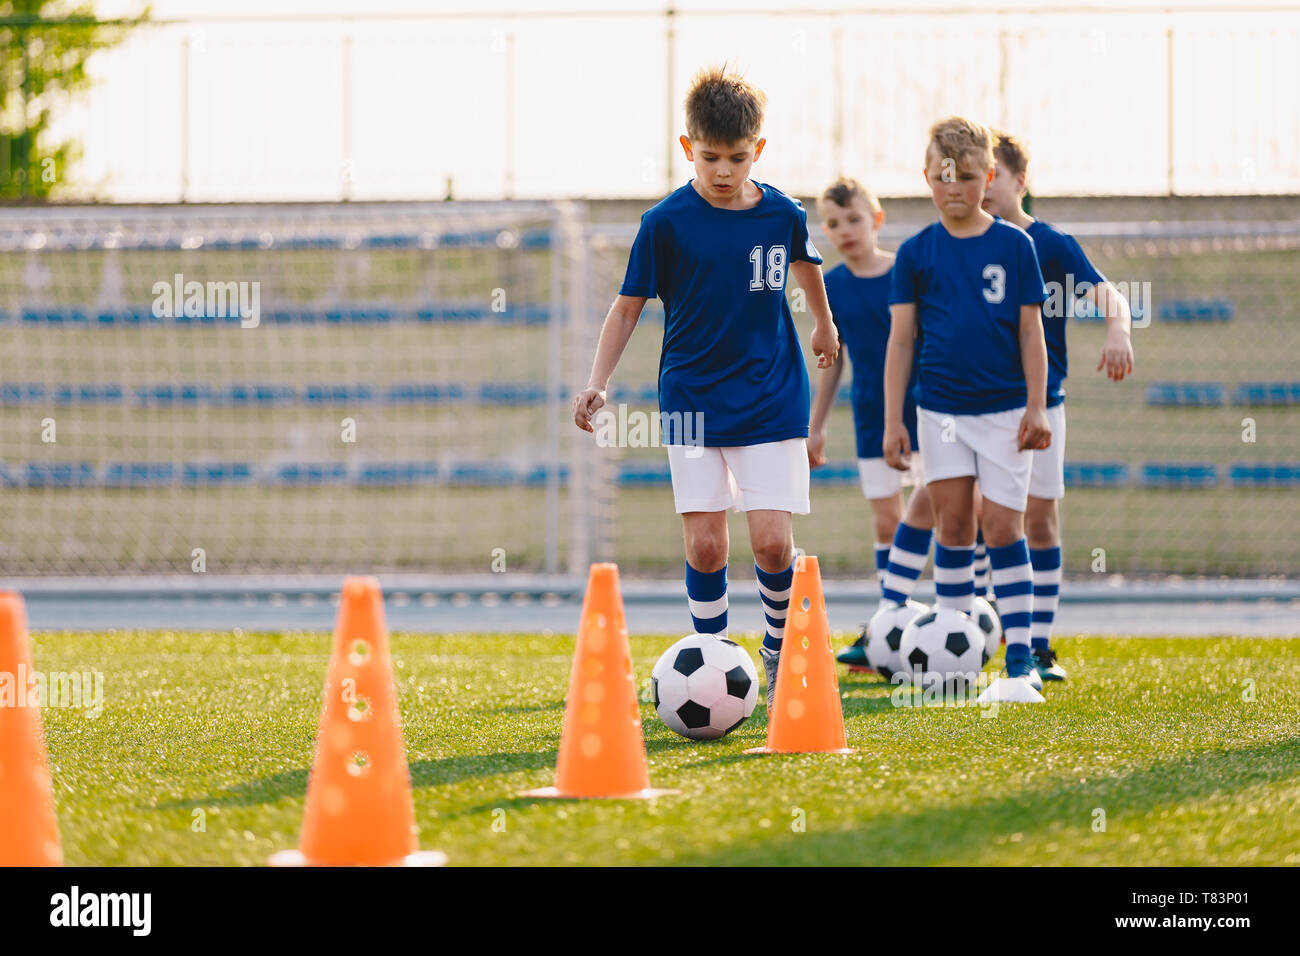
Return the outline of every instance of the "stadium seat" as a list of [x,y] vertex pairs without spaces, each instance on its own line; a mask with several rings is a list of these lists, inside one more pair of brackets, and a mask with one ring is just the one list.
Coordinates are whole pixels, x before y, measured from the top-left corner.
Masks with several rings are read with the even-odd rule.
[[93,486],[98,482],[94,465],[89,462],[28,462],[25,467],[24,484],[28,487],[38,488],[51,487],[80,487]]
[[1127,464],[1120,462],[1104,462],[1066,461],[1063,466],[1066,487],[1091,488],[1109,488],[1126,486],[1129,482],[1129,470]]
[[1233,391],[1231,400],[1234,405],[1259,406],[1283,406],[1300,404],[1300,382],[1278,382],[1270,383],[1253,382],[1239,384]]
[[1152,406],[1209,407],[1224,405],[1225,386],[1221,383],[1213,382],[1157,382],[1148,386],[1146,392],[1146,404]]
[[61,385],[56,387],[51,398],[55,404],[117,404],[123,400],[123,387],[119,384],[82,384],[80,385]]
[[227,484],[247,484],[252,482],[255,476],[253,465],[247,462],[187,462],[182,465],[182,484],[189,486],[213,486]]
[[195,383],[165,383],[148,386],[138,386],[135,390],[136,403],[142,405],[207,404],[212,400],[212,391],[209,385]]
[[436,462],[428,461],[410,461],[406,462],[374,462],[362,464],[358,472],[357,483],[364,486],[403,486],[434,483],[438,479],[439,469]]
[[519,476],[515,468],[505,463],[486,461],[480,462],[461,462],[451,464],[449,468],[448,483],[455,486],[504,487],[518,483]]
[[[544,487],[549,483],[550,469],[544,464],[539,464],[529,469],[522,477],[522,482],[525,487]],[[566,486],[569,479],[569,468],[565,465],[560,465],[557,472],[560,486]]]
[[1172,322],[1187,322],[1230,321],[1234,316],[1235,310],[1233,304],[1226,300],[1171,300],[1160,303],[1158,316],[1161,321]]
[[231,383],[211,393],[211,400],[214,404],[225,405],[283,405],[299,400],[299,392],[294,386],[265,383],[258,384],[238,383]]
[[638,487],[671,485],[671,475],[668,463],[664,462],[628,462],[621,465],[617,481],[620,487]]
[[1266,488],[1275,487],[1290,487],[1300,484],[1300,463],[1238,463],[1231,464],[1229,474],[1230,484],[1234,487]]
[[858,484],[860,480],[858,467],[856,461],[828,461],[827,464],[811,470],[810,479],[812,484],[821,485],[853,485]]
[[338,484],[347,483],[347,466],[343,463],[330,462],[316,463],[291,463],[278,466],[272,474],[272,481],[277,484],[291,486]]
[[176,468],[172,462],[109,462],[104,466],[102,484],[106,487],[147,487],[168,486],[175,482]]
[[9,405],[20,405],[32,402],[43,402],[46,398],[46,390],[44,385],[40,383],[0,383],[0,404]]
[[1140,483],[1143,487],[1154,488],[1203,488],[1216,486],[1218,478],[1216,466],[1212,463],[1163,463],[1149,462],[1143,464]]
[[637,386],[615,386],[609,396],[610,401],[616,404],[620,403],[631,404],[658,404],[658,389],[656,384],[648,383]]
[[390,386],[384,394],[383,401],[390,404],[444,404],[464,402],[469,394],[465,386],[453,383],[404,383]]
[[367,385],[358,385],[311,383],[305,387],[305,400],[310,404],[344,404],[367,403],[373,401],[375,397],[374,387]]
[[545,401],[545,387],[538,383],[526,382],[490,382],[481,384],[479,391],[479,401],[484,404],[499,405],[539,404]]

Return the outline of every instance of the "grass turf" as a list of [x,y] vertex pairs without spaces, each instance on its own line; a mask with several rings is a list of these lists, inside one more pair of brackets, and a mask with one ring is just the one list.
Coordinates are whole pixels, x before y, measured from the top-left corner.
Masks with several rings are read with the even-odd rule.
[[[676,737],[642,704],[652,784],[683,792],[651,802],[557,802],[517,798],[519,790],[552,784],[573,645],[571,635],[396,635],[391,641],[422,848],[444,850],[454,864],[1286,864],[1300,861],[1300,640],[1061,638],[1056,644],[1071,681],[1047,689],[1047,705],[1005,707],[991,720],[977,708],[893,707],[890,686],[873,677],[840,675],[851,756],[746,757],[740,750],[762,743],[766,725],[762,710],[722,742],[694,743]],[[296,846],[330,642],[326,634],[115,632],[33,634],[35,666],[48,672],[98,670],[104,674],[103,713],[92,719],[79,710],[49,706],[43,713],[67,864],[86,865],[263,864],[272,851]],[[634,667],[643,684],[668,638],[633,637]],[[757,659],[757,635],[740,639]]]

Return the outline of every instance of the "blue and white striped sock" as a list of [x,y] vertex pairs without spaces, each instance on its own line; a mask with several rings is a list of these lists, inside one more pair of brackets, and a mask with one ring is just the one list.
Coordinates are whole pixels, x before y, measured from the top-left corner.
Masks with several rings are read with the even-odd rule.
[[981,531],[977,531],[977,539],[974,554],[974,568],[975,590],[976,597],[988,598],[989,570],[989,564],[985,542]]
[[889,555],[882,586],[883,600],[902,605],[910,598],[927,560],[932,537],[932,531],[918,529],[901,522],[896,531]]
[[973,547],[948,547],[936,542],[934,575],[938,607],[953,608],[968,614],[972,613],[974,597]]
[[1021,539],[1009,545],[988,548],[991,565],[993,587],[998,606],[998,610],[1008,647],[1023,645],[1028,652],[1035,589],[1026,538]]
[[695,633],[712,634],[726,637],[728,628],[727,565],[716,571],[707,573],[698,571],[687,563],[685,577],[688,601],[693,626]]
[[1031,631],[1032,648],[1047,650],[1050,646],[1050,640],[1059,599],[1059,591],[1062,574],[1061,547],[1028,550],[1032,565],[1033,603]]
[[891,544],[890,542],[876,542],[874,552],[877,582],[883,592],[885,576],[888,567]]
[[794,566],[793,561],[788,568],[780,572],[767,572],[755,564],[759,592],[765,617],[765,634],[762,646],[779,652],[783,642],[784,632],[793,579]]

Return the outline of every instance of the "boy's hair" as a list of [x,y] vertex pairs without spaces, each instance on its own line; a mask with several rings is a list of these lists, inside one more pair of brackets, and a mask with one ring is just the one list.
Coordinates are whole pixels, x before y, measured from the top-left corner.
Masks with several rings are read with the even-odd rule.
[[846,176],[841,176],[823,192],[821,199],[832,202],[842,207],[848,207],[855,197],[862,197],[873,213],[882,211],[882,206],[874,193],[855,178]]
[[930,130],[930,138],[926,153],[927,163],[931,155],[954,160],[958,165],[970,155],[985,170],[992,168],[994,164],[991,133],[987,127],[961,117],[954,116],[935,123]]
[[727,73],[725,65],[702,68],[694,77],[685,100],[686,130],[690,141],[723,144],[759,139],[767,96],[736,73]]
[[1029,151],[1023,142],[1010,134],[999,130],[992,130],[995,141],[993,149],[996,163],[1007,168],[1014,175],[1026,174],[1029,161]]

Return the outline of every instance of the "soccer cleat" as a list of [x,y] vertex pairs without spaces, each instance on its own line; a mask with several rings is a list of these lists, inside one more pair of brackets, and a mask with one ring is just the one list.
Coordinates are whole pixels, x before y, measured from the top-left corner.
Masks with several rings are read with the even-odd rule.
[[1043,688],[1043,681],[1035,667],[1035,659],[1029,648],[1025,645],[1008,645],[1005,658],[1005,668],[1008,678],[1024,678],[1035,691],[1041,692]]
[[862,632],[856,641],[837,655],[836,660],[840,663],[847,665],[851,672],[872,671],[868,662],[866,650],[868,635],[865,625]]
[[769,717],[774,703],[775,686],[780,656],[780,652],[772,650],[763,645],[760,649],[760,657],[764,666],[767,685],[767,709]]
[[1049,649],[1034,649],[1033,654],[1036,672],[1042,681],[1064,681],[1067,676],[1065,670],[1057,663],[1055,651]]

